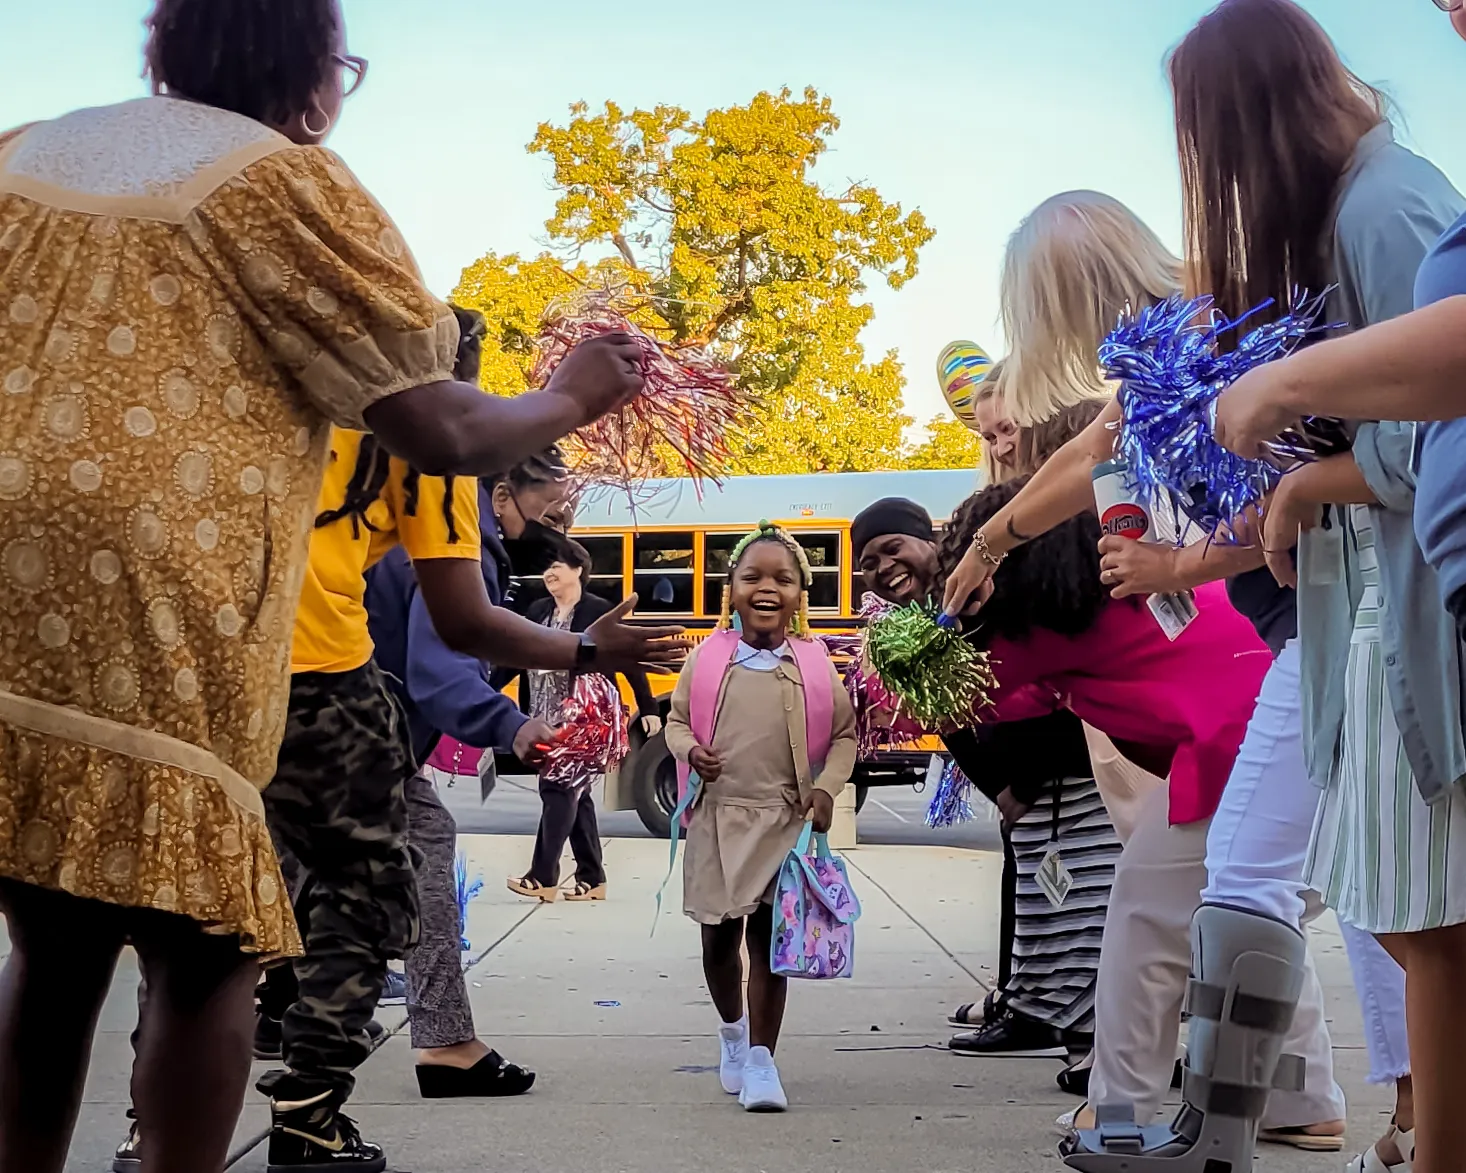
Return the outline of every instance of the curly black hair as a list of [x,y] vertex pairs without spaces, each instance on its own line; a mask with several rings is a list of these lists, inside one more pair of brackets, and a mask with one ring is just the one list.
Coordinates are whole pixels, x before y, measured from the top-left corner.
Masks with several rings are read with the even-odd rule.
[[460,326],[460,336],[453,373],[456,380],[477,384],[480,376],[483,340],[487,330],[486,318],[479,311],[448,303]]
[[[993,595],[980,611],[975,638],[979,643],[997,636],[1020,641],[1038,627],[1066,635],[1077,635],[1090,628],[1110,596],[1100,580],[1098,544],[1101,534],[1098,519],[1087,511],[1013,550],[993,578]],[[1028,482],[1026,477],[987,487],[958,506],[939,541],[938,560],[943,581],[954,570],[980,528]]]
[[268,123],[281,124],[310,110],[314,93],[328,80],[340,39],[334,0],[158,0],[146,22],[149,35],[145,49],[146,75],[158,86],[172,94]]

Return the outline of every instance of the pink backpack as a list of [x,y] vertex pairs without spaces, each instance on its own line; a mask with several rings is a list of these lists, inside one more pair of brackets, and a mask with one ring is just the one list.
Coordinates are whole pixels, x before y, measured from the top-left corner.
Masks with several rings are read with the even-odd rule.
[[[820,641],[792,638],[788,640],[803,682],[805,705],[806,740],[812,773],[817,776],[824,764],[831,742],[834,701],[826,648]],[[712,744],[718,699],[724,677],[741,640],[738,631],[717,631],[703,642],[693,668],[689,702],[690,725],[698,744],[708,747]],[[680,760],[677,764],[679,811],[684,829],[690,820],[690,807],[695,795],[689,796],[690,766]]]

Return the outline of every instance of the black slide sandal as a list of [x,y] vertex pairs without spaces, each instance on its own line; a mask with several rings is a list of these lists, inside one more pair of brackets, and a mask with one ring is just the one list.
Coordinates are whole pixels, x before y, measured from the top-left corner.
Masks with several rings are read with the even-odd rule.
[[420,1064],[415,1068],[420,1094],[426,1099],[517,1096],[528,1092],[535,1083],[536,1074],[516,1064],[505,1061],[496,1051],[492,1051],[469,1069],[442,1065]]

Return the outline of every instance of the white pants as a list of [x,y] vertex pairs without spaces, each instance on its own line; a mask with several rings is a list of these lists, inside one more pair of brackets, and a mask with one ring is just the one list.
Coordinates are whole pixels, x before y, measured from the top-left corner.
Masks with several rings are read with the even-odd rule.
[[[1089,1094],[1091,1104],[1131,1103],[1138,1123],[1147,1125],[1155,1119],[1170,1084],[1191,957],[1189,931],[1206,879],[1207,822],[1175,827],[1168,826],[1168,793],[1161,789],[1149,797],[1117,868],[1104,934],[1096,990],[1096,1039]],[[1343,1095],[1333,1078],[1331,1044],[1324,1019],[1322,991],[1310,953],[1306,966],[1303,992],[1283,1051],[1303,1057],[1307,1066],[1303,1092],[1273,1092],[1261,1126],[1268,1128],[1296,1127],[1340,1119],[1346,1114]],[[1316,915],[1322,908],[1315,900],[1309,909]]]
[[1372,934],[1341,921],[1340,926],[1349,958],[1364,1025],[1366,1046],[1370,1061],[1368,1081],[1373,1084],[1392,1084],[1411,1073],[1409,1048],[1406,1031],[1405,972]]
[[1240,907],[1300,928],[1305,910],[1303,874],[1313,825],[1323,791],[1308,776],[1303,749],[1298,640],[1291,640],[1264,677],[1255,708],[1209,832],[1206,856],[1208,883],[1201,896],[1204,903]]

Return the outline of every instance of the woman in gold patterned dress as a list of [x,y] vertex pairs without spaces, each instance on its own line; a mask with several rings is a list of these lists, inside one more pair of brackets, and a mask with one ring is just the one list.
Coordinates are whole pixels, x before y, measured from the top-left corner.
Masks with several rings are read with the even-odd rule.
[[95,1021],[123,943],[135,944],[151,994],[135,1086],[149,1170],[219,1170],[247,1080],[256,959],[300,950],[258,795],[273,774],[288,694],[291,631],[331,423],[376,432],[385,447],[427,473],[483,473],[523,458],[639,391],[635,351],[624,338],[580,350],[547,392],[502,401],[451,379],[458,325],[450,309],[427,291],[393,223],[335,155],[319,146],[366,66],[347,52],[337,0],[157,0],[147,55],[158,96],[70,114],[0,136],[0,898],[14,947],[0,989],[0,1173],[60,1173],[74,1124]]

